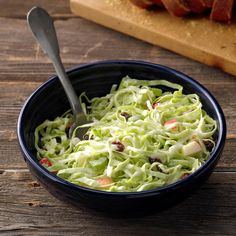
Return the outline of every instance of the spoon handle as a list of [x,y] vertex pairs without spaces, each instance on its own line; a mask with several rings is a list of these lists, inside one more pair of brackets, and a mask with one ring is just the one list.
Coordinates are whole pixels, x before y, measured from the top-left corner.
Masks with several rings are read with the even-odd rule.
[[77,117],[79,113],[82,113],[82,109],[78,98],[66,73],[63,65],[61,61],[59,47],[55,29],[52,18],[49,15],[44,9],[37,7],[33,7],[27,15],[27,19],[29,26],[38,42],[41,46],[44,51],[50,58],[53,64],[57,74],[61,82],[69,101],[74,117],[76,124],[77,122]]

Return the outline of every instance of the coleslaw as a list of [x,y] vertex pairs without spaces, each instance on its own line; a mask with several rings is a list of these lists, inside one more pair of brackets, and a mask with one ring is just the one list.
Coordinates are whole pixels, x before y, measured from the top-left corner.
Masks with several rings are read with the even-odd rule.
[[113,85],[109,94],[102,97],[89,99],[84,92],[80,96],[80,100],[89,123],[85,125],[89,127],[88,132],[84,135],[84,139],[80,140],[76,135],[83,126],[77,128],[70,139],[67,131],[73,122],[73,115],[69,111],[53,120],[46,120],[35,129],[35,147],[37,151],[37,156],[41,164],[59,177],[77,185],[98,190],[117,192],[131,192],[148,190],[168,185],[186,177],[198,169],[209,157],[215,146],[214,134],[217,128],[216,121],[209,116],[202,108],[202,104],[197,94],[183,94],[183,89],[181,85],[162,80],[142,80],[132,79],[128,77],[123,78],[119,86]]

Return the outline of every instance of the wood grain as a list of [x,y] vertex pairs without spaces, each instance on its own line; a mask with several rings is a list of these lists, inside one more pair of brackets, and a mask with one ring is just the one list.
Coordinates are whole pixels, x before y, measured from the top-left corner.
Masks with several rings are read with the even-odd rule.
[[134,218],[120,219],[113,216],[102,215],[102,214],[84,209],[76,209],[59,201],[50,195],[30,177],[31,176],[27,170],[16,171],[12,170],[7,170],[1,174],[0,183],[1,187],[0,192],[0,234],[13,235],[29,234],[33,232],[37,235],[44,235],[50,233],[50,235],[77,235],[77,233],[84,235],[133,235],[156,235],[157,233],[161,235],[177,235],[181,229],[181,235],[205,235],[206,231],[208,235],[233,235],[231,230],[235,230],[236,210],[235,206],[236,194],[235,173],[214,173],[205,185],[188,199],[177,206],[169,210],[142,218]]
[[[0,0],[0,118],[0,235],[6,236],[23,235],[131,235],[180,235],[210,235],[214,236],[223,235],[234,236],[236,228],[236,158],[235,154],[236,146],[236,82],[234,77],[215,69],[193,61],[163,49],[103,27],[72,15],[69,9],[69,1],[63,0],[23,0],[12,0],[6,1]],[[166,65],[181,71],[193,77],[209,89],[219,101],[226,115],[228,127],[227,142],[222,156],[215,171],[206,184],[188,199],[171,209],[142,218],[133,218],[123,219],[105,215],[85,209],[76,209],[54,198],[35,181],[30,174],[22,157],[17,143],[16,130],[16,123],[21,108],[26,98],[42,83],[55,73],[50,62],[37,45],[27,27],[25,19],[26,12],[34,5],[40,5],[49,11],[55,19],[55,23],[60,41],[62,58],[67,68],[93,61],[111,59],[130,59],[143,60]]]
[[[118,33],[81,19],[71,19],[66,21],[57,21],[56,24],[61,43],[61,54],[67,68],[73,66],[93,61],[109,59],[130,59],[145,60],[166,65],[182,71],[196,79],[208,88],[218,100],[222,106],[228,121],[228,129],[230,134],[236,134],[235,116],[236,104],[235,99],[232,99],[236,86],[235,80],[233,76],[229,76],[219,71],[189,60],[165,50],[159,48]],[[55,73],[51,63],[38,47],[23,20],[17,20],[13,19],[3,20],[0,19],[0,24],[2,24],[4,29],[9,29],[0,33],[0,43],[4,49],[0,51],[0,62],[5,62],[0,64],[0,71],[1,81],[6,81],[2,88],[8,86],[14,93],[15,87],[20,88],[17,84],[8,84],[8,80],[15,81],[28,81],[41,82],[46,81],[51,75]],[[19,29],[19,37],[12,38],[9,36],[14,35],[15,27]],[[117,53],[113,53],[114,49],[112,46],[115,42],[118,49]],[[19,93],[19,101],[23,101],[24,97]],[[106,40],[104,42],[100,41],[103,36]],[[89,34],[92,40],[86,40]],[[127,48],[132,48],[135,50],[127,50]],[[3,95],[7,90],[3,89]],[[8,101],[2,104],[8,104]],[[7,96],[11,97],[12,93]],[[33,88],[28,94],[33,91]],[[27,86],[34,86],[30,84]]]
[[69,8],[69,4],[67,0],[49,0],[51,1],[45,0],[23,0],[25,1],[17,0],[0,0],[0,4],[1,8],[0,13],[0,17],[13,18],[21,18],[25,19],[26,17],[27,12],[34,6],[38,6],[46,9],[50,14],[51,15],[56,18],[64,18],[73,17],[72,13],[71,13]]

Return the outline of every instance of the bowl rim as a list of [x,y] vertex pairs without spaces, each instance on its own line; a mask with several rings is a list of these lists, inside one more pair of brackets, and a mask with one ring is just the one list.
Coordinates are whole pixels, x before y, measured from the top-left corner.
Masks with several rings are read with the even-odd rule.
[[212,94],[202,85],[197,81],[185,74],[172,68],[166,66],[145,61],[137,60],[103,60],[73,67],[67,70],[68,75],[79,70],[87,69],[88,68],[93,69],[93,67],[110,65],[114,64],[121,64],[141,66],[148,68],[158,69],[168,73],[168,74],[176,76],[191,84],[200,91],[206,96],[213,106],[213,108],[216,112],[218,120],[218,138],[217,143],[213,152],[205,163],[200,167],[193,173],[187,177],[171,184],[158,188],[151,189],[138,192],[111,192],[83,187],[72,183],[61,178],[50,172],[36,161],[37,157],[33,155],[27,146],[24,138],[23,131],[24,124],[23,123],[23,117],[27,108],[29,104],[39,92],[58,80],[59,80],[56,75],[52,76],[46,81],[42,83],[39,87],[32,92],[32,93],[24,103],[19,114],[17,125],[17,133],[18,143],[24,156],[30,163],[35,168],[41,173],[52,181],[67,187],[71,188],[76,191],[78,190],[89,193],[94,193],[102,195],[117,197],[140,197],[156,195],[161,193],[170,191],[172,189],[177,189],[183,185],[188,183],[199,175],[203,173],[219,158],[220,154],[224,147],[226,136],[227,128],[224,114],[219,104]]

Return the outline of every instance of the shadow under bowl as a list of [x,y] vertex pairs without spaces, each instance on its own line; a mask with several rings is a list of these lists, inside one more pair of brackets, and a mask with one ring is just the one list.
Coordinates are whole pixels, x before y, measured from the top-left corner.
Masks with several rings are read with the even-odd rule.
[[44,167],[40,165],[36,157],[36,151],[34,147],[34,131],[36,127],[46,119],[53,119],[58,116],[60,116],[69,109],[69,104],[59,80],[56,76],[46,82],[37,89],[28,99],[25,103],[19,116],[17,127],[17,132],[19,144],[25,160],[31,172],[48,191],[57,198],[81,207],[86,206],[102,211],[115,213],[116,212],[138,212],[165,209],[175,204],[180,200],[184,199],[191,192],[201,186],[211,174],[222,152],[226,137],[226,124],[223,112],[218,103],[208,90],[194,80],[184,74],[165,66],[138,61],[103,61],[85,65],[74,68],[67,71],[70,79],[78,95],[83,92],[90,98],[103,96],[109,92],[113,84],[119,84],[122,78],[127,75],[133,78],[145,80],[152,80],[161,79],[180,84],[184,87],[184,94],[195,93],[199,95],[204,108],[211,117],[217,121],[218,128],[215,136],[216,142],[216,146],[209,158],[198,170],[186,178],[170,185],[161,188],[138,192],[124,192],[120,193],[100,191],[78,186],[68,182],[47,171]]

